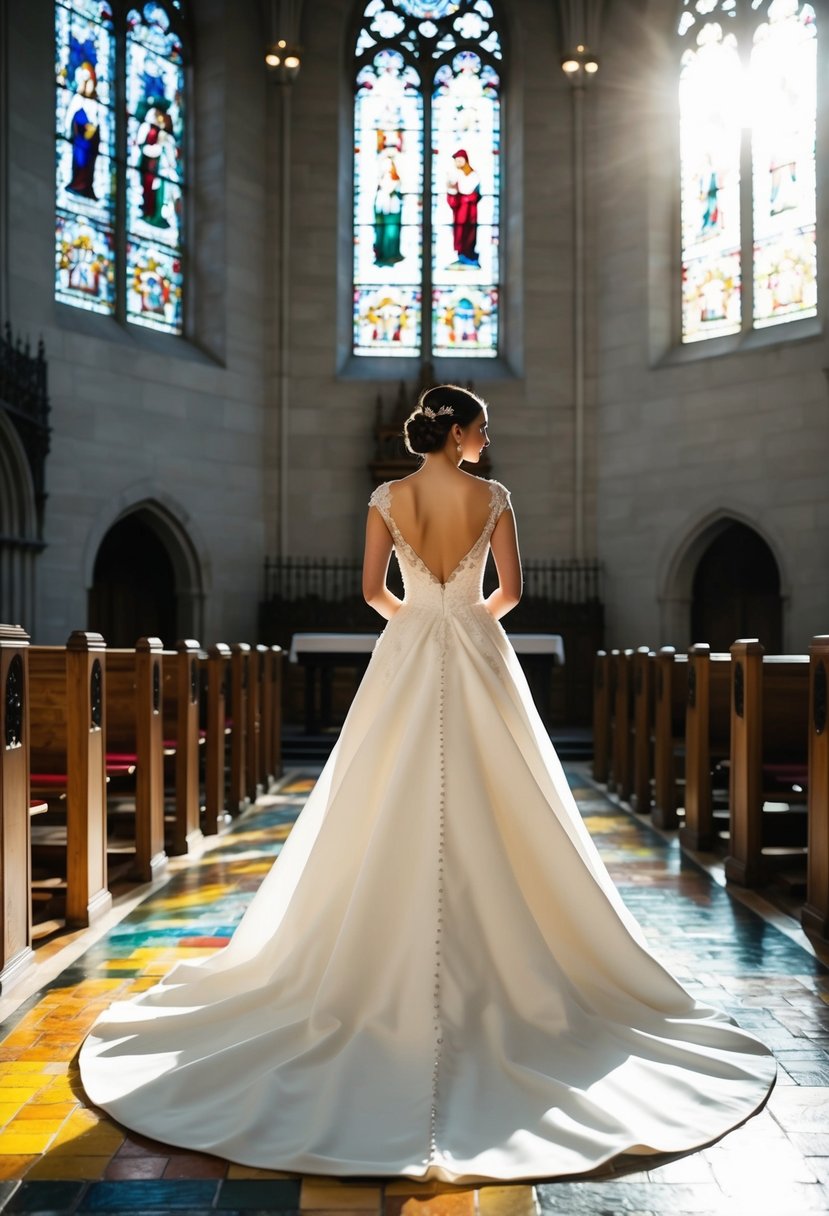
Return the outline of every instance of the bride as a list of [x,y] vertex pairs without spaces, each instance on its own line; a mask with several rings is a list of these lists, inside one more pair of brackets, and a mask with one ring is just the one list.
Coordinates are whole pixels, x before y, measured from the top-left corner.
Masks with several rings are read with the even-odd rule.
[[[724,1014],[693,999],[651,953],[588,835],[507,636],[497,621],[520,600],[522,574],[508,490],[460,470],[488,445],[486,404],[468,390],[441,385],[426,392],[405,425],[408,447],[424,457],[419,470],[372,493],[366,529],[363,594],[387,621],[333,752],[286,843],[226,948],[204,961],[181,963],[156,987],[101,1014],[80,1052],[81,1077],[90,1099],[128,1127],[159,1140],[258,1167],[334,1175],[399,1175],[461,1182],[554,1177],[586,1172],[622,1153],[683,1152],[719,1137],[761,1107],[775,1079],[772,1053]],[[385,586],[392,548],[402,569],[405,591],[402,601]],[[491,547],[500,585],[484,600],[481,579]]]

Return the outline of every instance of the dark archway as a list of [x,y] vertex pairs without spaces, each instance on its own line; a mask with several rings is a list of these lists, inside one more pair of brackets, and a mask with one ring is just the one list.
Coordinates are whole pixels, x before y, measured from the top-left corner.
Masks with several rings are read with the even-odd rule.
[[172,646],[181,634],[181,623],[178,619],[175,569],[167,548],[142,511],[136,511],[116,522],[103,537],[95,560],[93,584],[89,592],[89,628],[102,634],[110,646],[132,646],[141,636],[158,636],[166,646]]
[[736,638],[757,637],[769,653],[779,653],[783,650],[780,574],[774,555],[765,540],[748,525],[732,521],[717,534],[699,560],[693,582],[691,613],[692,642],[708,642],[713,650],[726,651]]

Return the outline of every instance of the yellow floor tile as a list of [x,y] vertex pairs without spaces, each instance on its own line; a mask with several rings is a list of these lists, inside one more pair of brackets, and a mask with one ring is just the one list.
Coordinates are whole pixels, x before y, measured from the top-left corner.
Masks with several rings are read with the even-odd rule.
[[24,1103],[0,1103],[0,1127],[6,1125],[10,1120],[16,1116],[21,1109],[27,1109]]
[[4,1078],[11,1076],[19,1078],[19,1083],[23,1083],[24,1076],[41,1074],[43,1070],[41,1062],[20,1059],[16,1061],[7,1061],[0,1064],[0,1085],[9,1084]]
[[475,1216],[475,1188],[467,1190],[439,1193],[421,1198],[413,1197],[404,1202],[401,1209],[401,1216]]
[[333,1179],[333,1185],[313,1179],[304,1178],[302,1183],[300,1201],[301,1210],[330,1211],[379,1211],[383,1188],[343,1184]]
[[31,1166],[41,1160],[40,1156],[22,1155],[15,1156],[11,1155],[4,1156],[0,1154],[0,1180],[10,1181],[19,1179],[26,1175]]
[[56,1156],[50,1153],[44,1157],[35,1160],[25,1174],[26,1180],[70,1180],[74,1179],[93,1180],[102,1178],[111,1156]]
[[479,1216],[538,1216],[539,1208],[534,1186],[526,1185],[514,1185],[510,1186],[487,1186],[480,1188],[478,1196],[478,1208]]
[[399,1196],[404,1195],[408,1196],[421,1197],[446,1193],[455,1193],[458,1189],[457,1184],[431,1179],[423,1181],[405,1178],[396,1178],[385,1184],[384,1191],[386,1196]]
[[123,1134],[115,1132],[91,1132],[81,1136],[58,1141],[63,1134],[62,1130],[55,1139],[49,1151],[51,1156],[64,1158],[76,1155],[87,1156],[102,1156],[113,1157],[121,1147],[125,1138]]
[[73,1113],[77,1107],[77,1102],[70,1101],[62,1102],[47,1102],[29,1103],[21,1109],[19,1118],[28,1121],[49,1121],[56,1122],[58,1127],[62,1126],[67,1117]]
[[40,1090],[42,1086],[35,1087],[31,1086],[24,1087],[19,1085],[6,1085],[0,1084],[0,1104],[6,1105],[11,1104],[15,1104],[22,1106],[35,1096]]
[[11,1132],[6,1128],[0,1138],[0,1156],[37,1154],[45,1152],[55,1134],[55,1130],[26,1132],[25,1133]]
[[32,1046],[39,1036],[39,1030],[35,1029],[28,1030],[14,1030],[2,1040],[2,1046],[7,1048],[19,1046],[22,1047]]

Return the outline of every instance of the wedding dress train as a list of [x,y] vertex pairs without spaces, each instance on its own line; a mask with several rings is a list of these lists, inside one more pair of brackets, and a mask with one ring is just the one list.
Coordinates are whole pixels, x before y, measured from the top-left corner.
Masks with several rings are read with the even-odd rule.
[[371,495],[392,533],[405,584],[405,603],[382,632],[333,752],[271,871],[255,895],[228,947],[200,963],[182,962],[156,987],[103,1013],[82,1047],[79,1068],[88,1097],[126,1126],[160,1140],[259,1167],[339,1175],[401,1175],[464,1182],[549,1177],[587,1171],[622,1152],[687,1150],[713,1140],[757,1110],[774,1082],[775,1060],[764,1046],[720,1012],[695,1001],[650,953],[637,923],[627,911],[585,828],[506,634],[482,604],[481,583],[492,529],[510,497],[499,483],[491,482],[491,511],[483,534],[445,583],[435,577],[401,536],[392,519],[388,484]]

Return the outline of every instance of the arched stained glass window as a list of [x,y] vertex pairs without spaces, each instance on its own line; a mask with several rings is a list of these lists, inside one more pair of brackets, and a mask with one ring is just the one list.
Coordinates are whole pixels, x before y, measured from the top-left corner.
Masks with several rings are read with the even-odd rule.
[[815,159],[816,95],[816,29],[814,8],[808,4],[798,5],[797,0],[774,0],[768,6],[766,19],[755,28],[751,53],[751,93],[754,232],[754,326],[763,326],[816,313],[816,176]]
[[185,81],[182,33],[182,0],[149,0],[130,8],[130,0],[57,0],[55,7],[56,39],[56,298],[63,303],[115,315],[130,322],[174,334],[182,333],[183,299],[183,240],[186,180],[185,133]]
[[[816,198],[815,194],[816,28],[814,7],[799,0],[684,0],[678,32],[682,45],[679,85],[682,264],[682,340],[687,343],[816,315]],[[747,154],[751,162],[751,176],[741,178],[740,168]]]
[[114,108],[115,42],[112,9],[102,0],[69,0],[56,4],[56,299],[98,313],[115,312],[115,123]]
[[182,310],[182,238],[184,171],[184,84],[183,49],[178,34],[171,29],[169,12],[154,0],[150,0],[140,9],[132,9],[127,16],[126,63],[127,93],[127,229],[126,304],[128,321],[173,333],[181,332]]
[[354,353],[361,355],[494,357],[498,352],[500,320],[499,249],[501,44],[490,0],[371,0],[365,7],[356,49],[354,172]]

